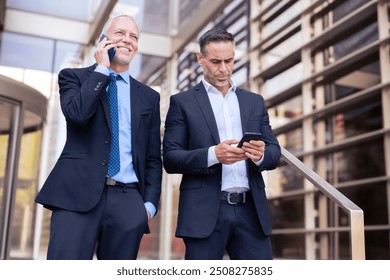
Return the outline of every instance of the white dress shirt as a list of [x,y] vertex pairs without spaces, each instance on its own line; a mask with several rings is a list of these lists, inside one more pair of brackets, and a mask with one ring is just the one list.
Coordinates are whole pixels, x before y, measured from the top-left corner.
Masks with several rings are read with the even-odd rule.
[[[233,80],[230,81],[231,86],[225,96],[218,90],[203,78],[202,80],[208,95],[217,124],[220,141],[222,142],[229,139],[235,139],[240,140],[243,136],[240,111],[239,105],[236,93],[236,86]],[[248,191],[249,187],[245,160],[243,160],[232,164],[226,165],[222,163],[222,179],[221,183],[222,187],[222,191],[235,192],[244,192]],[[219,162],[215,154],[215,146],[209,147],[208,156],[208,165],[209,167]]]

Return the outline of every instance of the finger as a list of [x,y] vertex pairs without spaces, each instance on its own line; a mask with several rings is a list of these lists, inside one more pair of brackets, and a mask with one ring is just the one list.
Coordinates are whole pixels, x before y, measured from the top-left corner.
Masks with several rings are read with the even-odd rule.
[[254,162],[256,162],[260,160],[261,158],[261,156],[254,154],[250,153],[246,153],[246,156]]
[[229,145],[236,144],[240,143],[239,142],[239,140],[233,139],[229,139],[222,142],[225,143]]
[[103,40],[99,42],[98,47],[103,48],[104,48],[109,44],[113,42],[111,41],[106,38],[103,39]]
[[151,218],[151,215],[149,211],[146,209],[148,220],[152,219]]
[[259,140],[251,140],[248,142],[244,142],[243,147],[250,147],[252,148],[261,147],[265,146],[265,143],[263,141]]

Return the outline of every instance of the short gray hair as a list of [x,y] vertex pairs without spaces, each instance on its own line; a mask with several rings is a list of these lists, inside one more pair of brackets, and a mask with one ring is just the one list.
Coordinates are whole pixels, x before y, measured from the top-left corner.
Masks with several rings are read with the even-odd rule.
[[127,17],[133,20],[137,27],[139,31],[139,27],[137,22],[133,15],[129,14],[119,14],[114,16],[113,16],[108,19],[104,25],[102,30],[101,35],[104,34],[106,34],[113,20],[120,17]]

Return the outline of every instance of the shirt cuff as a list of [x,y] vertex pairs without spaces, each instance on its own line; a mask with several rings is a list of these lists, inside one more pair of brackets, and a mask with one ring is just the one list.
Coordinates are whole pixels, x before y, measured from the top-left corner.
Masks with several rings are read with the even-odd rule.
[[97,72],[98,72],[107,76],[111,75],[110,74],[109,70],[108,68],[104,66],[99,64],[99,66],[98,64],[94,71]]
[[264,158],[265,150],[262,156],[259,161],[254,162],[255,165],[259,167],[262,163],[264,160]]
[[156,209],[154,205],[150,202],[148,201],[144,203],[145,207],[149,212],[150,214],[150,218],[153,218],[156,213]]
[[211,146],[208,150],[208,160],[207,158],[208,167],[212,166],[218,163],[219,163],[219,161],[216,156],[215,154],[215,150],[216,146]]

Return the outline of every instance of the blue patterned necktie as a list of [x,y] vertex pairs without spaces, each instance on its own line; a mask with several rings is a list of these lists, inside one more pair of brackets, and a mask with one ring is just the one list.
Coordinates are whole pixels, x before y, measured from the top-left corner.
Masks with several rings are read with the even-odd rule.
[[111,125],[112,135],[110,155],[107,176],[111,177],[119,172],[120,168],[120,164],[119,141],[119,123],[118,110],[117,89],[116,80],[117,76],[113,73],[110,74],[111,80],[108,89],[108,93],[109,101],[111,116]]

